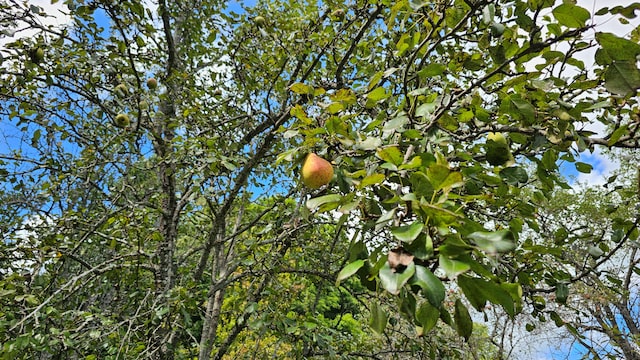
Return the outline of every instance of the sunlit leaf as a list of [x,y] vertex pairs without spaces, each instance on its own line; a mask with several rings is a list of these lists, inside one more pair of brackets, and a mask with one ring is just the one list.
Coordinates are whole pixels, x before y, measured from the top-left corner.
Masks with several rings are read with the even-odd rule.
[[348,278],[349,277],[356,273],[359,269],[363,267],[365,263],[365,260],[361,259],[353,262],[344,267],[339,273],[336,280],[336,286],[338,286],[341,281]]
[[382,140],[380,138],[376,137],[369,137],[364,140],[360,140],[358,141],[356,146],[360,149],[365,150],[375,150],[379,148],[382,144]]
[[591,15],[589,11],[579,6],[569,3],[563,3],[563,4],[553,9],[553,16],[557,19],[559,23],[570,28],[576,28],[585,27],[586,21],[590,19]]
[[380,148],[376,153],[377,156],[383,160],[393,164],[398,165],[402,164],[403,160],[403,155],[397,147],[393,146],[391,147]]
[[383,100],[389,97],[391,95],[387,93],[385,88],[381,87],[378,87],[373,90],[367,94],[367,98],[375,102]]
[[315,89],[311,86],[301,83],[295,83],[291,85],[290,85],[289,89],[297,94],[313,94]]
[[377,184],[382,183],[385,179],[385,175],[383,174],[373,174],[364,178],[361,182],[359,186],[359,188],[364,188],[368,186]]
[[403,242],[411,243],[415,239],[416,239],[423,229],[424,225],[422,221],[417,220],[409,225],[405,225],[396,227],[391,227],[390,231],[397,239]]
[[329,203],[338,203],[342,198],[342,196],[338,194],[328,194],[330,195],[325,195],[315,198],[311,199],[307,201],[306,206],[310,209],[314,209],[322,205]]

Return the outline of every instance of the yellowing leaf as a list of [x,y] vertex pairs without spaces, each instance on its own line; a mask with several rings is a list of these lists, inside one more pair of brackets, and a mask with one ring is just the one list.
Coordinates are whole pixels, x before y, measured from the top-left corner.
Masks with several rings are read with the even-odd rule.
[[371,185],[378,184],[384,181],[386,175],[382,174],[373,174],[364,178],[361,182],[359,187],[362,188],[366,187]]
[[310,95],[314,94],[314,88],[308,85],[301,83],[295,83],[291,85],[290,84],[289,89],[293,92],[301,95],[304,94],[310,94]]

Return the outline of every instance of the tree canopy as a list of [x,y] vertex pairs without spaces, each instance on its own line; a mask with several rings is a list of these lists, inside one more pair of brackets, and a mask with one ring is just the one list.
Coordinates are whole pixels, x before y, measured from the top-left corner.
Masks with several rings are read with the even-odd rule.
[[[637,323],[638,239],[638,183],[609,181],[607,190],[577,196],[558,168],[567,163],[587,174],[593,169],[579,154],[607,148],[629,153],[639,148],[640,30],[623,35],[598,31],[597,16],[605,15],[629,23],[640,4],[589,10],[570,1],[528,0],[441,0],[259,1],[252,5],[206,0],[165,1],[67,1],[55,13],[23,0],[0,0],[0,132],[0,228],[3,238],[0,261],[0,352],[2,358],[83,359],[152,358],[156,359],[291,358],[504,358],[508,352],[478,321],[496,307],[510,319],[528,315],[527,331],[546,320],[567,328],[583,344],[582,327],[568,313],[590,314],[626,358],[640,358]],[[310,152],[330,162],[335,173],[329,184],[310,189],[300,181],[301,164]],[[601,285],[597,298],[581,308],[570,301],[593,284]],[[615,259],[625,258],[623,273],[602,273]],[[48,26],[47,18],[62,14],[67,23]],[[624,176],[638,170],[630,161]],[[594,345],[591,357],[603,356]]]

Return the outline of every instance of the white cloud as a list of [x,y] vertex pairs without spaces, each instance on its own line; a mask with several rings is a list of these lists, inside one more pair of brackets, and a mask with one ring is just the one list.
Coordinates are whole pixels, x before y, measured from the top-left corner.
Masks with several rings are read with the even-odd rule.
[[[40,12],[46,15],[37,17],[39,24],[45,27],[51,26],[58,27],[62,26],[68,23],[71,19],[67,14],[68,10],[67,6],[62,2],[60,1],[52,5],[50,0],[30,0],[25,7],[18,7],[14,5],[13,11],[16,13],[22,13],[27,10],[30,6],[41,9]],[[17,22],[17,27],[12,30],[16,31],[13,36],[1,37],[0,35],[0,49],[9,43],[19,38],[30,37],[40,31],[29,27],[23,22]]]
[[597,147],[593,154],[589,153],[583,153],[579,159],[579,161],[585,162],[590,164],[593,166],[593,170],[589,174],[581,173],[577,176],[576,181],[577,184],[585,186],[596,186],[605,184],[607,180],[620,166],[620,162],[603,153],[603,151]]
[[[620,165],[619,161],[615,160],[603,153],[599,148],[593,154],[586,152],[582,153],[579,161],[585,162],[590,164],[594,167],[591,173],[587,174],[580,173],[576,178],[576,183],[583,186],[597,186],[606,183],[607,178],[611,176],[615,170],[619,169]],[[606,14],[601,16],[593,16],[590,22],[595,27],[590,37],[588,33],[585,40],[595,40],[595,32],[601,32],[612,33],[622,37],[628,37],[633,30],[640,25],[640,16],[633,19],[626,19],[629,24],[625,24],[620,21],[621,16],[617,15]],[[607,7],[610,9],[619,6],[627,6],[631,4],[628,0],[578,0],[577,5],[587,9],[594,15],[598,10]],[[594,65],[595,52],[596,48],[591,48],[580,52],[575,56],[584,62],[585,66],[588,68]],[[596,136],[603,136],[607,130],[603,124],[596,121],[594,121],[586,125],[585,129],[596,133]]]

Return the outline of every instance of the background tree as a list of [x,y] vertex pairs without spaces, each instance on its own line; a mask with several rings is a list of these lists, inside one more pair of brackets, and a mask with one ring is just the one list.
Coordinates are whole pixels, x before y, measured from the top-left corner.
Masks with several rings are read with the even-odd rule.
[[[637,154],[627,152],[624,156],[615,155],[623,160],[620,170],[609,178],[609,182],[599,187],[579,187],[575,190],[557,192],[539,214],[540,238],[529,240],[528,248],[540,254],[548,265],[540,268],[543,280],[538,297],[534,298],[533,306],[545,310],[533,312],[559,326],[565,326],[566,332],[574,337],[587,358],[598,358],[620,357],[631,359],[640,358],[640,344],[638,340],[638,301],[639,267],[640,259],[638,255],[638,187]],[[554,292],[548,293],[549,275],[559,271],[565,275],[561,283],[557,284]]]
[[[590,11],[569,3],[556,5],[551,1],[397,1],[303,2],[271,1],[237,9],[217,1],[156,2],[65,1],[69,23],[62,27],[43,25],[44,10],[19,0],[1,1],[0,22],[17,35],[2,48],[0,100],[4,142],[1,151],[3,239],[0,291],[2,352],[6,358],[217,358],[248,353],[240,341],[253,337],[256,349],[263,340],[279,356],[349,356],[376,357],[441,351],[412,336],[447,334],[444,323],[466,340],[472,338],[473,323],[469,307],[483,312],[490,301],[512,317],[536,301],[541,283],[561,301],[572,278],[562,269],[537,270],[543,266],[527,240],[527,231],[540,229],[538,210],[559,187],[569,187],[558,173],[558,161],[573,162],[579,171],[590,172],[590,165],[577,161],[578,152],[603,147],[638,148],[636,91],[640,84],[637,40],[593,31]],[[336,178],[319,190],[304,189],[297,180],[301,160],[311,151],[333,162]],[[595,67],[588,67],[575,56],[592,47],[597,48]],[[635,5],[597,11],[632,19]],[[364,324],[388,339],[381,342],[360,337]],[[637,238],[635,222],[619,225],[629,242]],[[591,120],[604,124],[604,135],[588,131]],[[303,300],[282,302],[287,293],[299,294]],[[461,296],[447,297],[445,288],[459,288]],[[20,36],[28,28],[34,36]]]

